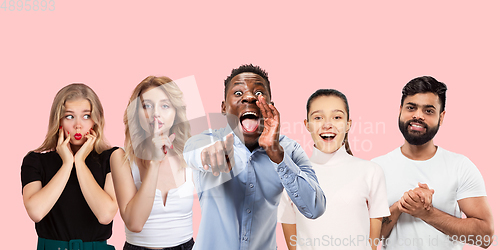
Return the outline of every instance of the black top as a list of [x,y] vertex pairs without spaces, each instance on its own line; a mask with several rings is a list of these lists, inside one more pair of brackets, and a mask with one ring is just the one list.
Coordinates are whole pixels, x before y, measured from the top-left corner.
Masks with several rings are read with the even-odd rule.
[[[76,169],[73,167],[68,181],[62,193],[57,201],[50,211],[41,221],[35,224],[36,231],[38,236],[43,238],[55,240],[68,241],[74,239],[80,239],[85,242],[94,241],[101,241],[109,239],[112,233],[112,222],[107,225],[100,224],[88,205],[81,191],[76,174]],[[62,166],[62,160],[56,151],[52,151],[45,153],[40,153],[30,152],[24,157],[21,169],[21,178],[23,189],[26,184],[35,181],[41,181],[43,187],[46,185]],[[110,171],[110,155],[118,148],[115,147],[98,154],[94,151],[90,153],[85,162],[88,167],[101,188],[104,188],[106,176]]]

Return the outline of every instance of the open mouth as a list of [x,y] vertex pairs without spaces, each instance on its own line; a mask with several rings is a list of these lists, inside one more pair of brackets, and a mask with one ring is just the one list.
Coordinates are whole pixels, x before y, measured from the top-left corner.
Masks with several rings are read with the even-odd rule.
[[411,131],[420,132],[424,132],[427,126],[425,124],[418,122],[410,122],[408,126],[409,130]]
[[244,131],[245,132],[250,133],[254,132],[258,129],[260,121],[259,122],[259,117],[257,113],[250,111],[243,113],[240,117],[240,122]]
[[336,137],[336,134],[332,133],[322,133],[319,135],[323,140],[327,141],[331,141],[335,139],[334,138]]
[[81,140],[82,139],[82,135],[80,133],[76,133],[74,136],[75,139],[77,140]]

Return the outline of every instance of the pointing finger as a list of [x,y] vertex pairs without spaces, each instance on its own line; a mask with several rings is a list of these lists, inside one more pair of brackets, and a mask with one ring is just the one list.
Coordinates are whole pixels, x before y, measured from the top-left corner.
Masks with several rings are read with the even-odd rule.
[[158,119],[154,118],[154,130],[153,132],[155,137],[159,135],[159,128]]

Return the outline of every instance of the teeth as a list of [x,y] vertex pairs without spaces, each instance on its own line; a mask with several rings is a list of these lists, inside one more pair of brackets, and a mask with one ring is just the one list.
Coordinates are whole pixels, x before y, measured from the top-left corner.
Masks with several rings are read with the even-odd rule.
[[417,127],[423,128],[423,126],[421,125],[416,124],[412,124],[412,126]]
[[321,136],[335,136],[335,134],[331,133],[323,133],[325,134],[321,134]]
[[256,116],[258,115],[254,112],[252,112],[248,111],[250,112],[245,112],[242,116],[248,115],[252,115]]

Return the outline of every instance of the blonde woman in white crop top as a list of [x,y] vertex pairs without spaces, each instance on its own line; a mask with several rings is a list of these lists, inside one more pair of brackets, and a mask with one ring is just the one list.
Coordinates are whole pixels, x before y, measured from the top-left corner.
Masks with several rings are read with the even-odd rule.
[[136,86],[130,100],[124,116],[124,121],[126,129],[125,150],[119,149],[124,162],[111,166],[114,185],[121,216],[126,225],[126,241],[123,250],[162,249],[182,246],[182,249],[191,249],[193,245],[192,212],[194,188],[191,171],[187,169],[182,154],[185,142],[190,136],[190,127],[186,117],[186,107],[182,99],[182,93],[176,84],[168,77],[161,77],[149,76]]

